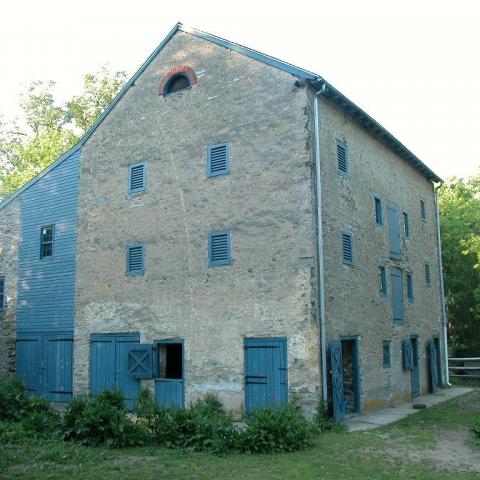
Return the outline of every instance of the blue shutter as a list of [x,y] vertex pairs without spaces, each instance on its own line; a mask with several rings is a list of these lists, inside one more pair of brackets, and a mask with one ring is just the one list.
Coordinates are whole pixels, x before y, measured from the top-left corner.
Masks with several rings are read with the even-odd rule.
[[430,266],[429,264],[425,264],[424,268],[425,274],[425,283],[427,286],[431,286],[431,281]]
[[382,226],[383,224],[383,216],[381,199],[377,197],[375,197],[375,220],[377,225]]
[[401,255],[400,236],[398,214],[396,206],[390,203],[387,208],[388,215],[389,237],[390,253],[390,257],[394,259],[399,259]]
[[336,422],[342,421],[345,415],[345,402],[343,378],[343,371],[342,348],[341,341],[337,340],[330,343],[330,362],[332,379],[332,394],[333,416]]
[[420,199],[420,215],[422,220],[426,220],[426,210],[425,201],[422,199]]
[[231,264],[231,230],[226,230],[224,231],[210,232],[208,238],[208,266],[227,265]]
[[133,193],[145,191],[146,187],[146,166],[145,162],[137,163],[138,164],[129,165],[129,176],[128,180],[129,182],[128,189],[128,193]]
[[0,311],[4,309],[6,305],[6,296],[5,281],[5,277],[1,276],[0,279]]
[[407,294],[408,300],[412,302],[414,298],[413,293],[413,278],[411,273],[407,273]]
[[392,293],[393,313],[393,321],[396,323],[404,323],[404,311],[403,292],[402,271],[397,268],[391,268]]
[[348,175],[349,171],[348,158],[348,153],[346,145],[342,141],[337,140],[336,146],[337,158],[337,167],[339,172],[344,175]]
[[128,371],[137,379],[148,379],[153,377],[153,345],[149,344],[139,344],[135,345],[131,345],[127,347],[127,352],[128,360],[127,358]]
[[142,275],[144,272],[144,248],[143,244],[132,244],[127,246],[127,275]]
[[213,176],[224,175],[229,173],[230,162],[229,161],[230,151],[228,143],[223,143],[221,144],[213,145],[208,147],[208,176]]
[[411,339],[409,338],[405,338],[402,342],[402,349],[403,369],[406,370],[412,370],[413,368],[413,353]]
[[386,368],[391,368],[391,341],[385,340],[387,341],[383,341],[383,367]]
[[342,264],[353,265],[353,243],[352,234],[348,232],[343,232],[341,235],[342,260]]
[[404,212],[403,214],[404,228],[404,232],[405,238],[409,238],[410,236],[410,232],[409,219],[408,214]]

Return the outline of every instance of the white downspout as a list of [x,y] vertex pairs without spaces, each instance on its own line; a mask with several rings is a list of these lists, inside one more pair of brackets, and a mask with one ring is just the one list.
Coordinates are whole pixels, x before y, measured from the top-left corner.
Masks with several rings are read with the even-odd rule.
[[319,313],[320,321],[321,366],[322,372],[322,398],[324,402],[328,402],[327,377],[327,358],[326,337],[325,312],[324,266],[323,237],[322,212],[322,196],[320,168],[320,123],[318,97],[325,92],[326,88],[324,83],[322,88],[314,94],[314,123],[315,145],[316,181],[317,212],[318,242],[317,248],[318,268]]
[[445,300],[444,287],[443,270],[442,253],[440,231],[440,226],[438,191],[442,185],[442,181],[434,190],[436,210],[437,236],[437,245],[439,261],[440,294],[441,296],[441,310],[443,322],[444,348],[445,372],[445,380],[447,385],[451,387],[451,383],[449,381],[448,358],[448,346],[447,323]]

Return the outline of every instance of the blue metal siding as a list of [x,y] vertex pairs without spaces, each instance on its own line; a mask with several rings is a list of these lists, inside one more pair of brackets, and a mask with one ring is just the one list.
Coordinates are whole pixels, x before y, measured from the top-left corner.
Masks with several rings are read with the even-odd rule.
[[[78,190],[80,150],[75,150],[71,156],[50,171],[21,195],[21,233],[18,269],[19,281],[17,315],[17,332],[45,332],[53,333],[69,331],[73,332],[75,308],[75,282]],[[54,248],[52,257],[40,259],[40,228],[46,225],[54,225]]]

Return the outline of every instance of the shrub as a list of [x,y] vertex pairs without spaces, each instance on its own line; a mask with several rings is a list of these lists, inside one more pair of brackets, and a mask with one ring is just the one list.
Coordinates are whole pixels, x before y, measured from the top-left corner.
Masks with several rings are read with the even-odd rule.
[[61,428],[61,417],[51,406],[47,400],[38,396],[35,396],[25,399],[22,409],[22,415],[20,422],[26,431],[43,436],[59,435]]
[[23,383],[18,378],[11,378],[11,379],[0,381],[0,419],[7,420],[16,420],[20,418],[22,408],[26,398],[24,394],[25,390]]
[[260,410],[256,410],[247,418],[247,427],[243,430],[238,432],[237,447],[240,451],[252,453],[288,452],[298,450],[311,445],[314,432],[311,423],[304,418],[296,404],[290,403],[280,408]]
[[92,398],[80,397],[73,399],[67,407],[63,419],[63,439],[76,441],[84,445],[93,446],[103,445],[115,448],[143,445],[147,442],[147,435],[145,429],[130,418],[124,406],[121,392],[114,390],[104,390],[102,393]]
[[158,444],[171,448],[186,448],[196,451],[202,451],[220,454],[226,452],[233,447],[234,440],[236,433],[231,416],[224,411],[220,402],[212,395],[207,395],[204,399],[198,400],[185,409],[169,408],[158,407],[146,400],[140,401],[140,408],[137,412],[142,422],[149,430]]
[[343,431],[345,428],[345,426],[334,421],[328,414],[328,410],[327,406],[324,402],[320,402],[317,407],[317,411],[312,420],[312,427],[317,435],[318,434],[330,431]]
[[473,441],[476,445],[480,445],[480,417],[479,417],[474,425],[471,430],[471,431],[473,434]]

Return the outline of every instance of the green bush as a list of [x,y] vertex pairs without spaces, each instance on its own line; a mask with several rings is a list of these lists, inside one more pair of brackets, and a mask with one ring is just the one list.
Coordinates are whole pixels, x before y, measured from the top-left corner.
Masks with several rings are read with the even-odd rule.
[[26,431],[43,436],[59,436],[61,428],[61,418],[58,412],[57,412],[51,407],[50,402],[43,398],[38,396],[34,396],[26,399],[23,404],[22,411],[22,416],[19,422],[22,424]]
[[233,447],[236,431],[233,425],[232,417],[224,411],[220,402],[213,395],[208,395],[203,399],[199,400],[184,409],[168,408],[157,407],[147,400],[143,399],[137,412],[141,420],[142,424],[146,426],[151,433],[156,443],[171,448],[186,448],[195,451],[202,451],[220,454],[228,451]]
[[0,381],[0,420],[17,420],[21,415],[21,411],[26,398],[24,394],[25,390],[23,383],[18,378],[11,378],[11,379]]
[[473,441],[476,445],[480,445],[480,417],[479,417],[474,425],[471,430],[471,431],[473,434]]
[[83,397],[74,398],[67,407],[63,419],[63,439],[75,441],[85,445],[92,446],[104,445],[115,448],[144,445],[148,439],[145,429],[130,418],[124,406],[122,393],[116,390],[104,390],[102,393],[90,399]]
[[315,432],[311,422],[307,421],[295,404],[290,403],[282,407],[274,409],[255,410],[247,419],[247,427],[238,432],[236,443],[239,450],[243,452],[254,453],[287,452],[298,450],[310,446]]

